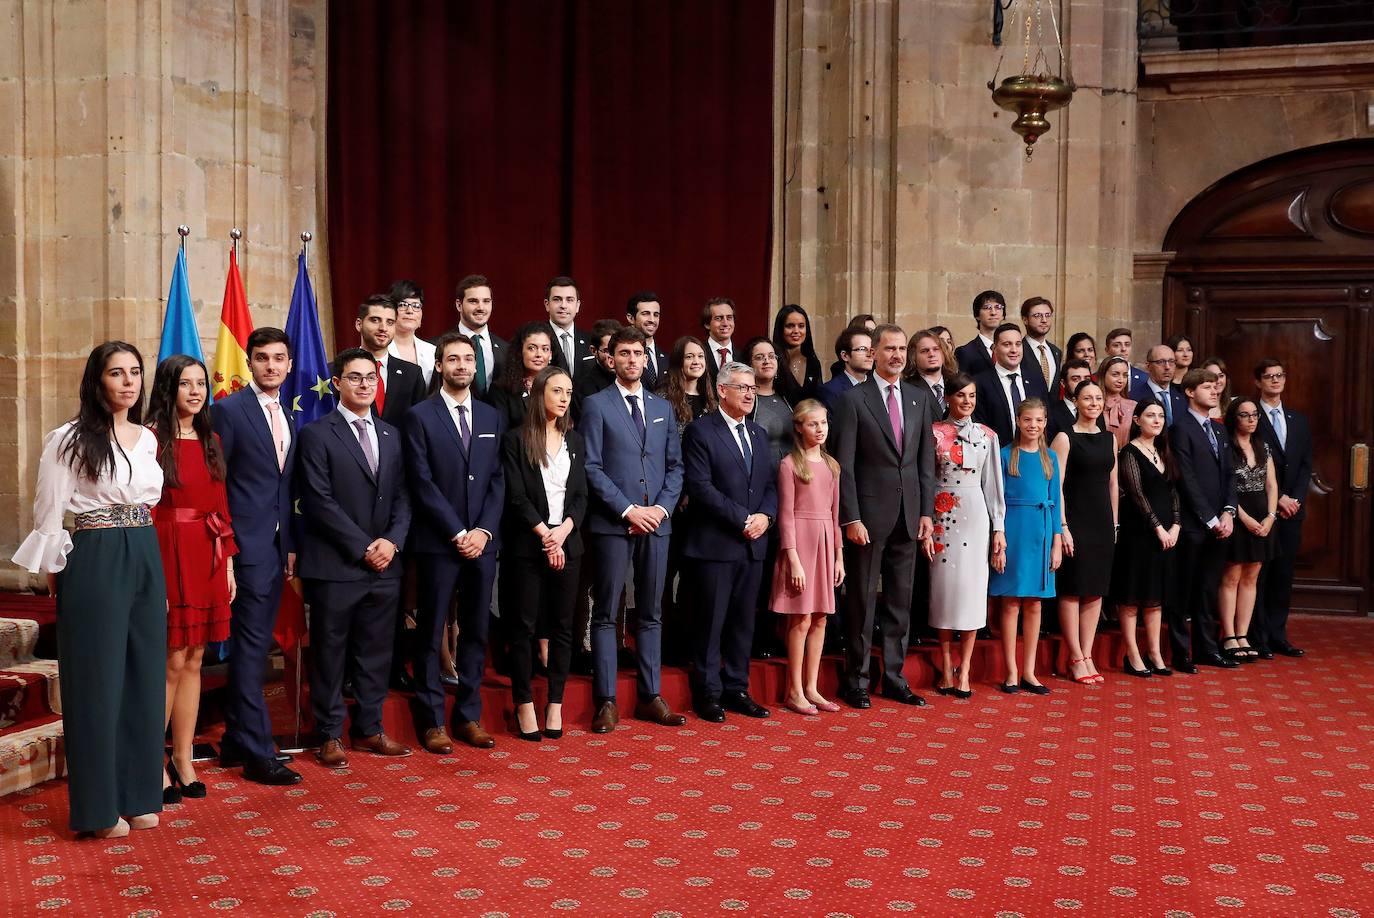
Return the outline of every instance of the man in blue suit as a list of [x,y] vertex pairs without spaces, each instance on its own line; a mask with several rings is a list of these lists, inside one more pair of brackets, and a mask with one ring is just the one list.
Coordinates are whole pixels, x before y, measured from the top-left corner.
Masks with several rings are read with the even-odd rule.
[[762,427],[746,419],[753,409],[757,391],[753,369],[739,362],[729,362],[720,370],[716,382],[721,410],[704,415],[685,429],[682,446],[686,491],[695,510],[694,524],[687,533],[685,555],[694,563],[701,591],[703,617],[698,625],[693,682],[694,709],[704,720],[723,723],[725,709],[760,719],[770,713],[748,694],[749,661],[759,587],[768,545],[764,537],[777,514],[776,466],[771,460],[767,435]]
[[607,733],[620,720],[616,700],[616,617],[629,563],[634,565],[637,626],[636,645],[638,666],[636,718],[667,726],[682,726],[686,717],[671,711],[660,695],[661,639],[661,607],[671,526],[668,508],[677,507],[683,480],[681,449],[672,412],[666,401],[649,393],[640,382],[646,359],[643,333],[631,325],[616,332],[609,341],[617,381],[584,401],[579,427],[585,438],[587,480],[593,500],[585,525],[595,550],[592,637],[596,712],[591,726],[594,733]]
[[281,404],[278,393],[291,368],[290,341],[281,329],[264,327],[251,332],[246,346],[252,379],[249,386],[213,404],[212,421],[221,442],[227,469],[226,490],[239,552],[235,560],[237,591],[231,614],[232,653],[230,658],[225,712],[226,728],[221,747],[220,765],[227,767],[242,765],[246,780],[274,786],[298,783],[302,776],[282,764],[291,759],[276,752],[262,689],[272,637],[285,579],[294,576],[295,552],[292,517],[297,433],[290,408]]
[[1153,400],[1164,408],[1166,416],[1166,426],[1172,428],[1187,416],[1189,403],[1186,393],[1180,387],[1171,384],[1176,364],[1173,349],[1161,343],[1150,348],[1147,354],[1148,376],[1143,385],[1137,385],[1133,380],[1129,398],[1135,401]]
[[1131,363],[1132,359],[1133,335],[1129,328],[1120,327],[1111,330],[1105,338],[1105,352],[1107,357],[1117,356],[1125,359],[1130,366],[1130,378],[1128,386],[1128,398],[1135,399],[1134,392],[1147,385],[1148,374]]
[[500,452],[504,423],[497,409],[475,399],[472,387],[476,372],[476,351],[471,338],[449,331],[436,342],[436,370],[443,382],[439,392],[414,407],[402,421],[415,522],[410,549],[417,558],[419,603],[414,665],[418,727],[426,750],[445,755],[453,749],[445,725],[445,693],[439,677],[439,649],[447,613],[456,591],[458,598],[459,639],[455,664],[459,680],[452,717],[455,735],[473,748],[491,748],[495,740],[482,728],[480,688],[484,670],[505,485]]
[[386,736],[381,726],[394,643],[393,632],[402,582],[400,552],[411,518],[399,432],[371,411],[381,383],[374,355],[359,347],[338,354],[330,371],[339,399],[337,409],[301,430],[299,452],[302,523],[300,571],[311,608],[311,699],[317,730],[325,737],[316,757],[327,768],[344,768],[348,763],[342,740],[345,709],[342,691],[345,669],[352,674],[357,706],[351,722],[352,746],[383,756],[409,756],[412,750]]
[[863,327],[855,328],[850,327],[841,332],[836,341],[835,352],[842,365],[842,370],[820,387],[820,400],[829,410],[845,392],[867,380],[872,370],[874,360],[871,335]]

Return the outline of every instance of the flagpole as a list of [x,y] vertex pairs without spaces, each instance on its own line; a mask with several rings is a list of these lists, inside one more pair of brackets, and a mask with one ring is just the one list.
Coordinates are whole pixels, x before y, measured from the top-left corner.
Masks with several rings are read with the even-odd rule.
[[301,252],[302,256],[308,256],[308,246],[313,238],[313,233],[307,230],[301,232],[299,238],[301,239],[302,245]]
[[228,232],[231,239],[231,248],[236,259],[238,242],[242,237],[242,231],[238,227],[234,227]]
[[183,224],[177,226],[177,232],[180,237],[179,247],[183,253],[186,245],[186,238],[190,232],[190,226]]

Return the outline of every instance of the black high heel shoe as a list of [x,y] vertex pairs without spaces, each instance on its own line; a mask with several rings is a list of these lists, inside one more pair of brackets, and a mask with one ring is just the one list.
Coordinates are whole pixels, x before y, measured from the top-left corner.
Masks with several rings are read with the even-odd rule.
[[[167,765],[167,772],[172,785],[179,790],[179,797],[183,796],[192,799],[200,799],[207,796],[207,790],[205,784],[198,780],[188,783],[182,781],[174,763],[169,759]],[[164,790],[164,803],[166,799],[166,790]]]
[[[564,728],[553,729],[546,727],[543,731],[543,735],[550,740],[557,740],[562,738],[564,734]],[[548,712],[546,706],[545,719],[546,725],[548,720]]]
[[1149,666],[1137,670],[1130,664],[1128,656],[1123,656],[1122,665],[1122,669],[1126,674],[1142,678],[1149,678],[1154,674]]

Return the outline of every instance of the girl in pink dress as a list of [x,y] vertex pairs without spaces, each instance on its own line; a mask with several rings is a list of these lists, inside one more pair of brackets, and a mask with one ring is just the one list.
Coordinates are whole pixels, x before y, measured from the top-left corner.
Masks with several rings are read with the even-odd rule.
[[835,590],[845,577],[838,520],[839,464],[823,450],[828,434],[828,412],[818,400],[805,399],[793,411],[793,451],[781,460],[778,482],[779,507],[778,512],[779,549],[773,577],[770,606],[773,611],[791,616],[787,631],[789,689],[784,705],[795,712],[814,716],[820,710],[838,712],[839,706],[824,698],[816,687],[827,616],[835,612]]

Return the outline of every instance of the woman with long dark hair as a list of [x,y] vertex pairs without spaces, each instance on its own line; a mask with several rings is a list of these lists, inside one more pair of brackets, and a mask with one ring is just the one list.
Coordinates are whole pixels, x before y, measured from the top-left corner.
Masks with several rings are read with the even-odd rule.
[[507,511],[503,516],[500,600],[510,642],[512,694],[515,707],[517,734],[521,739],[538,742],[542,737],[534,710],[532,686],[532,646],[537,618],[545,612],[549,634],[548,695],[542,735],[555,740],[563,735],[562,701],[571,659],[573,619],[583,547],[581,531],[588,503],[583,438],[572,426],[571,409],[573,381],[563,368],[549,365],[534,376],[529,395],[530,408],[520,426],[506,433],[503,448]]
[[1191,370],[1198,355],[1189,337],[1185,335],[1176,335],[1167,340],[1166,344],[1175,352],[1174,385],[1180,385],[1184,376]]
[[779,361],[776,387],[780,395],[790,404],[798,404],[806,398],[818,398],[822,381],[820,361],[815,350],[811,325],[807,313],[799,304],[787,304],[779,311],[774,321],[772,339]]
[[521,325],[508,346],[508,355],[501,367],[500,374],[493,382],[487,394],[487,400],[503,414],[508,430],[518,429],[525,418],[531,388],[536,375],[552,362],[552,342],[554,338],[552,327],[544,320]]
[[672,407],[680,436],[687,424],[716,408],[717,399],[709,379],[705,378],[707,357],[702,341],[692,336],[684,336],[676,340],[671,354],[669,371],[664,375],[662,394]]
[[1259,653],[1249,645],[1247,636],[1256,601],[1258,579],[1263,564],[1277,557],[1278,545],[1274,527],[1278,517],[1279,489],[1274,462],[1264,439],[1256,434],[1261,410],[1256,399],[1242,395],[1231,402],[1225,413],[1225,426],[1235,459],[1236,493],[1236,525],[1232,536],[1227,542],[1227,556],[1220,587],[1218,601],[1223,654],[1241,662],[1254,662]]
[[[108,839],[157,825],[161,808],[162,713],[166,651],[166,594],[151,510],[161,496],[163,477],[154,434],[142,425],[143,361],[135,346],[113,340],[97,346],[88,357],[80,387],[80,406],[76,417],[47,435],[40,458],[34,505],[34,527],[14,555],[13,562],[32,572],[44,571],[57,602],[60,683],[69,784],[69,824],[74,831]],[[62,527],[65,510],[75,514],[75,534],[70,536]]]
[[1077,332],[1070,336],[1064,350],[1065,360],[1079,359],[1086,360],[1090,367],[1097,366],[1097,356],[1095,340],[1091,335],[1085,332]]
[[206,644],[227,640],[230,628],[230,606],[236,591],[232,556],[237,555],[225,486],[225,463],[218,437],[212,430],[207,369],[202,362],[185,354],[167,357],[157,368],[150,400],[148,422],[156,437],[164,481],[161,498],[152,515],[161,553],[168,603],[165,723],[172,733],[172,752],[164,778],[163,803],[178,803],[182,796],[198,798],[206,796],[205,784],[197,779],[192,759],[201,688],[201,665]]

